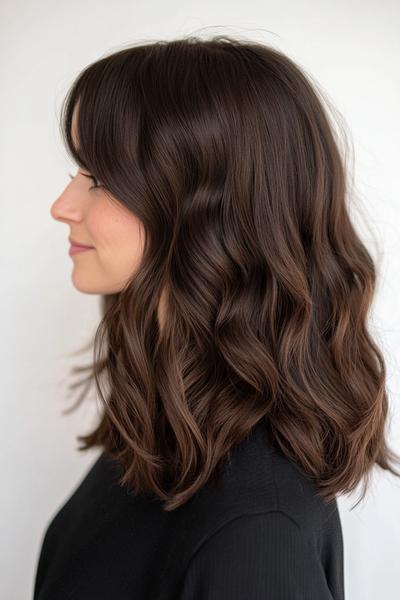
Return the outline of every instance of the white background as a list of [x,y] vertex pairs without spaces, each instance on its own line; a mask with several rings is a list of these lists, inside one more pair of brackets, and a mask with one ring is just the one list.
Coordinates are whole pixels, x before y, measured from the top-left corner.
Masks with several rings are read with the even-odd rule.
[[[46,524],[100,452],[78,453],[76,435],[87,431],[95,420],[95,401],[89,401],[69,417],[61,413],[72,402],[67,393],[68,372],[73,365],[85,363],[89,353],[71,359],[66,356],[86,343],[94,332],[99,316],[99,297],[79,293],[71,284],[72,261],[68,255],[68,227],[50,218],[49,207],[68,182],[71,167],[58,132],[59,105],[77,73],[90,62],[126,43],[200,33],[241,35],[274,45],[296,60],[319,82],[351,130],[355,156],[355,183],[368,219],[380,246],[378,254],[371,246],[371,251],[379,260],[379,280],[371,324],[386,356],[392,420],[388,442],[400,453],[399,393],[400,313],[399,114],[400,4],[394,0],[276,2],[233,0],[176,1],[40,1],[2,0],[0,18],[1,101],[0,110],[0,200],[1,350],[0,479],[2,483],[0,513],[0,597],[9,600],[30,599],[41,538]],[[400,563],[400,480],[377,469],[366,500],[350,512],[358,496],[338,498],[344,533],[346,599],[351,600],[395,600],[398,596],[398,571]]]

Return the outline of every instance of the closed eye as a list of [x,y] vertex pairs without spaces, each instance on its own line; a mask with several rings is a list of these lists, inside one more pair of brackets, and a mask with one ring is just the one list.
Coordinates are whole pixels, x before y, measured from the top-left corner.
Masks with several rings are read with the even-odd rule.
[[82,173],[82,175],[91,179],[94,183],[94,185],[89,188],[89,190],[103,187],[97,180],[93,175],[89,174]]
[[[100,184],[94,176],[90,174],[86,174],[82,172],[80,173],[83,175],[91,179],[94,183],[94,185],[89,188],[89,190],[93,189],[102,188],[103,186],[104,185]],[[75,178],[74,177],[72,174],[68,173],[68,174],[71,179],[71,180]]]

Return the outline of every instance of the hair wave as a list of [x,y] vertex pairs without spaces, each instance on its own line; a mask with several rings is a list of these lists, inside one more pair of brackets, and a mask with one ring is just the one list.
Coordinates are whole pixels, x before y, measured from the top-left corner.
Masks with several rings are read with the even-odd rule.
[[[102,296],[102,318],[93,340],[93,361],[85,367],[75,367],[72,373],[90,373],[70,389],[84,385],[79,404],[94,380],[103,408],[98,426],[89,434],[78,436],[84,450],[99,445],[123,467],[120,482],[139,492],[155,493],[168,512],[185,503],[212,475],[233,446],[245,438],[256,423],[264,419],[274,442],[314,480],[322,497],[329,501],[340,493],[350,493],[364,480],[363,499],[374,463],[399,476],[392,463],[400,458],[387,446],[388,396],[385,388],[386,372],[382,351],[367,329],[367,319],[376,286],[375,262],[351,222],[349,201],[351,194],[346,158],[327,109],[329,104],[311,77],[283,52],[258,42],[217,35],[207,40],[194,37],[134,45],[102,57],[85,68],[74,81],[63,106],[62,132],[68,149],[77,163],[92,173],[117,200],[142,220],[146,234],[142,262],[120,293]],[[79,100],[79,152],[71,137],[72,113]],[[164,290],[166,321],[161,328],[156,307]]]

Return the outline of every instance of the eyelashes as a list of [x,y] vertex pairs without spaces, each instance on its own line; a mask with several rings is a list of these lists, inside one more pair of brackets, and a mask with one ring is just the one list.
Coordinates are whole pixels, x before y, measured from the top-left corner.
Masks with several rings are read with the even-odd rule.
[[97,180],[93,175],[82,173],[82,175],[91,179],[94,183],[94,185],[89,188],[89,190],[94,189],[95,189],[103,187]]
[[[94,185],[89,188],[89,190],[94,189],[102,188],[103,186],[103,185],[99,183],[97,179],[92,175],[83,173],[80,173],[86,177],[90,178],[94,183]],[[68,173],[69,176],[71,180],[75,178],[74,177],[72,174]]]

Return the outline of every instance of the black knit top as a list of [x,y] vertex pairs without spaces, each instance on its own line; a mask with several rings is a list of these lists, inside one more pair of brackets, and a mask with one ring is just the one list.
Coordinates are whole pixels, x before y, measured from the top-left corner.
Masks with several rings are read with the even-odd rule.
[[287,459],[269,438],[263,421],[254,427],[247,439],[235,446],[226,460],[217,483],[208,482],[184,505],[170,512],[165,512],[159,499],[151,494],[135,495],[117,483],[117,465],[103,452],[66,501],[51,519],[43,537],[34,585],[34,600],[344,600],[343,541],[341,523],[336,499],[329,503],[318,496],[314,485],[301,468]]

